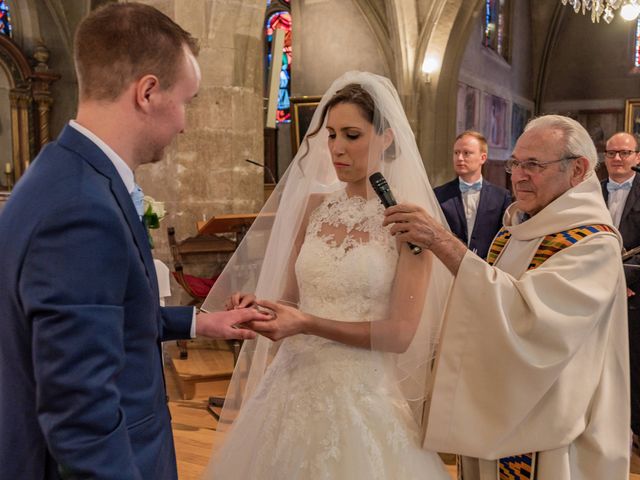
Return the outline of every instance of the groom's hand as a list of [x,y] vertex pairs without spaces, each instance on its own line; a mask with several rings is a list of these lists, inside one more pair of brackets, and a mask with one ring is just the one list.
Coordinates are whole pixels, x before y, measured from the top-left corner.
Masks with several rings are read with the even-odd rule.
[[209,313],[205,312],[199,312],[196,316],[196,334],[219,339],[250,339],[255,338],[256,333],[248,329],[243,328],[242,324],[249,322],[255,325],[265,321],[271,320],[272,317],[253,308],[239,308],[232,310]]
[[256,299],[255,295],[249,293],[235,292],[226,300],[225,305],[225,310],[230,310],[247,307],[254,306],[255,300]]

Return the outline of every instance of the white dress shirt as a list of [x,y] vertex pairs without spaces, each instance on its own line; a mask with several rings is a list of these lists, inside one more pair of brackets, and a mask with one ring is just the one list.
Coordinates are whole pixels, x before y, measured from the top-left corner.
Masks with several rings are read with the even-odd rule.
[[[468,190],[467,192],[461,193],[467,225],[467,246],[470,244],[471,236],[473,229],[475,223],[481,190]],[[469,183],[459,178],[459,182],[468,185],[473,185]],[[482,184],[482,176],[478,181]]]
[[[608,208],[613,220],[615,228],[619,228],[622,213],[630,191],[630,189],[619,189],[617,190],[608,192]],[[609,182],[618,185],[623,185],[627,184],[631,185],[635,177],[635,173],[633,176],[624,182],[620,183],[616,182],[609,178]]]
[[[118,154],[96,135],[88,129],[79,124],[74,120],[70,120],[69,125],[92,141],[110,160],[121,178],[129,194],[131,194],[135,187],[135,183],[134,174],[132,170],[128,165]],[[190,332],[191,339],[196,337],[196,310],[194,307]]]

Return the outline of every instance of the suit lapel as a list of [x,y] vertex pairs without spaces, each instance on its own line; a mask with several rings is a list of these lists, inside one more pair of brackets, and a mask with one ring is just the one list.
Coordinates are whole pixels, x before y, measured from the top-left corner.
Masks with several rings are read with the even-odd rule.
[[459,187],[457,179],[455,187],[456,189],[456,194],[453,199],[456,211],[457,214],[464,233],[464,241],[468,243],[469,235],[467,226],[467,222],[462,197]]
[[621,217],[619,230],[624,237],[624,232],[627,228],[627,223],[626,219],[634,205],[640,197],[640,176],[635,175],[633,182],[625,203]]
[[[487,210],[489,206],[490,194],[490,187],[488,182],[484,178],[482,186],[480,191],[480,195],[476,212],[476,220],[482,218],[482,214]],[[476,221],[473,226],[473,230],[475,230],[475,227],[479,222]]]
[[66,126],[59,138],[59,144],[75,152],[85,159],[98,173],[108,178],[110,182],[111,191],[127,222],[132,233],[145,267],[150,286],[155,296],[159,297],[156,275],[146,230],[139,218],[129,194],[121,178],[112,163],[103,151],[88,138],[70,126]]
[[629,212],[638,199],[640,191],[640,177],[636,174],[632,183],[632,187],[629,192],[623,210],[621,218],[623,219],[626,218]]
[[603,195],[605,202],[606,203],[608,207],[608,193],[607,186],[608,180],[605,180],[601,182],[601,186]]

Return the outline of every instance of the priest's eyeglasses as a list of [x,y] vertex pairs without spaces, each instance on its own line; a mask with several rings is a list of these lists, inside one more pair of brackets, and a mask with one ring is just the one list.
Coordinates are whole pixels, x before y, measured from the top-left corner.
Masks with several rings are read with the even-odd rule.
[[605,152],[605,156],[610,159],[614,159],[618,154],[622,160],[626,160],[630,155],[637,153],[636,151],[630,150],[606,150]]
[[556,160],[545,162],[539,162],[535,160],[527,160],[521,161],[511,158],[506,161],[504,167],[507,173],[512,173],[513,169],[520,168],[524,173],[532,175],[538,174],[545,170],[549,165],[567,160],[571,160],[581,158],[578,156],[566,156]]

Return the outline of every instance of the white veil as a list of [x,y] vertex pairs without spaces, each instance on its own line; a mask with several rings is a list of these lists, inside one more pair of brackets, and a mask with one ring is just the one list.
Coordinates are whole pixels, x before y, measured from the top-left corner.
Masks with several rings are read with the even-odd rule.
[[[313,116],[308,133],[291,164],[212,289],[202,308],[208,311],[222,310],[226,299],[235,291],[254,292],[258,299],[298,301],[285,297],[285,287],[292,274],[291,266],[297,254],[296,238],[306,214],[310,196],[316,194],[325,194],[344,189],[345,184],[338,179],[333,166],[328,145],[328,134],[324,126],[327,120],[323,115],[327,103],[339,90],[350,84],[358,84],[371,96],[377,109],[373,125],[381,125],[393,131],[393,145],[385,154],[387,158],[376,162],[398,200],[420,205],[431,215],[447,225],[428,179],[411,129],[396,91],[389,79],[366,72],[348,72],[335,81],[324,95]],[[419,326],[408,349],[402,354],[393,354],[393,376],[411,407],[417,423],[422,423],[424,405],[428,398],[427,388],[443,311],[452,281],[451,273],[434,257],[430,280]],[[244,342],[227,394],[218,428],[224,430],[230,426],[245,400],[251,396],[280,345],[260,336],[254,340]],[[387,339],[376,328],[376,322],[371,322],[371,349],[383,349]]]

